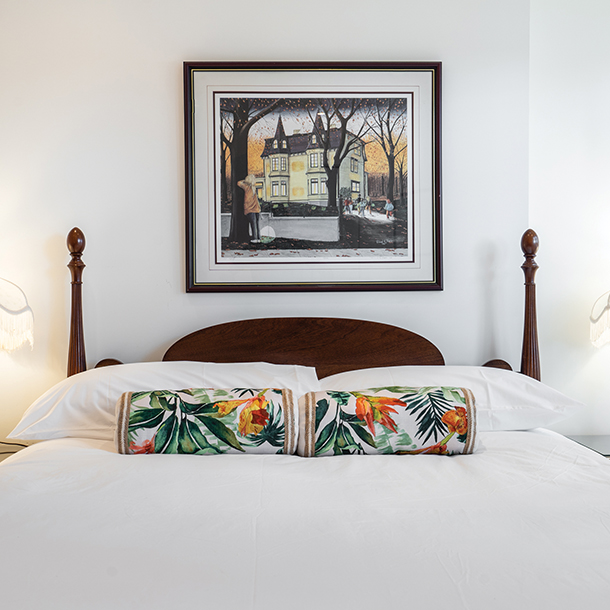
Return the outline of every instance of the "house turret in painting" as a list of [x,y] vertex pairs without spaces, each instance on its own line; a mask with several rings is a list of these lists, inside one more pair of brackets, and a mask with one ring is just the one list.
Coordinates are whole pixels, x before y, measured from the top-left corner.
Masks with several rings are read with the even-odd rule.
[[[324,168],[324,150],[321,136],[324,132],[322,118],[318,116],[312,132],[302,133],[296,129],[291,135],[287,135],[280,115],[274,136],[266,139],[262,154],[264,174],[262,184],[259,178],[259,197],[271,203],[273,208],[281,205],[288,206],[292,203],[306,203],[313,206],[327,207],[328,203],[327,174]],[[364,142],[352,133],[348,132],[346,142],[352,149],[341,165],[337,183],[337,194],[349,192],[354,200],[368,195],[367,174],[365,170],[366,155]],[[340,129],[330,129],[329,163],[332,164],[340,140]]]

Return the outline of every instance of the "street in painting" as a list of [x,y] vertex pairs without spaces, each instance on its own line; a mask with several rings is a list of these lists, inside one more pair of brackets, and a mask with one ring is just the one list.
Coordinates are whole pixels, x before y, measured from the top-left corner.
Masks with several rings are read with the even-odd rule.
[[297,262],[297,258],[378,260],[382,258],[408,259],[412,257],[413,195],[412,181],[413,147],[412,99],[410,94],[370,97],[298,97],[286,95],[227,94],[215,93],[215,153],[218,160],[215,189],[219,255],[226,262],[237,259],[241,262]]

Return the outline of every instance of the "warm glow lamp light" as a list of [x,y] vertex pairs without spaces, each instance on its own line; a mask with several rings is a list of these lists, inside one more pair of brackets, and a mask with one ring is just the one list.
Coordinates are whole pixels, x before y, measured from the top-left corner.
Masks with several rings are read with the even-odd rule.
[[590,338],[594,346],[600,347],[609,342],[610,342],[610,291],[600,297],[595,303],[592,310],[590,318]]
[[7,280],[0,278],[0,349],[11,352],[27,342],[33,347],[33,314],[23,291],[15,284]]

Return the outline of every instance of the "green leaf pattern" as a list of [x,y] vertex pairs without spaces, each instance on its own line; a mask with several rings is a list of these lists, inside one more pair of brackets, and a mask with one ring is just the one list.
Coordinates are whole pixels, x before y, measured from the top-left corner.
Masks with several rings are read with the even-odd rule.
[[373,388],[351,392],[340,392],[330,391],[313,393],[301,399],[301,412],[306,408],[306,404],[316,405],[311,417],[311,425],[305,427],[305,435],[311,434],[312,442],[305,442],[302,446],[315,448],[312,455],[318,456],[356,454],[433,454],[448,455],[470,453],[474,450],[476,419],[474,398],[469,389],[450,387],[413,387],[396,386]]
[[122,396],[117,405],[117,444],[121,453],[139,454],[150,453],[212,455],[228,453],[295,453],[298,421],[291,390],[242,388],[224,389],[192,388],[177,391],[161,390],[127,393]]
[[[121,453],[151,453],[213,455],[229,453],[295,453],[297,448],[298,416],[290,390],[241,388],[225,389],[192,388],[178,391],[158,390],[123,394],[117,405],[117,445]],[[333,391],[310,393],[299,400],[304,424],[299,453],[306,456],[319,456],[365,454],[432,454],[449,455],[473,452],[476,438],[476,413],[474,399],[469,389],[450,387],[413,387],[393,386],[367,389],[353,392]]]

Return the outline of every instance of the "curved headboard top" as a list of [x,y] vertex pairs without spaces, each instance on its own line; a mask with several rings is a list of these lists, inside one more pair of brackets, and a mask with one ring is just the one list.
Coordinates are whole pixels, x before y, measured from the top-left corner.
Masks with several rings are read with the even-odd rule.
[[350,370],[374,367],[405,365],[444,365],[444,357],[435,345],[420,335],[404,329],[386,324],[362,320],[331,318],[292,317],[288,318],[266,318],[236,321],[217,325],[194,332],[180,339],[170,347],[164,355],[163,360],[187,360],[217,362],[252,362],[263,361],[279,364],[295,364],[316,367],[319,378]]

